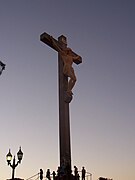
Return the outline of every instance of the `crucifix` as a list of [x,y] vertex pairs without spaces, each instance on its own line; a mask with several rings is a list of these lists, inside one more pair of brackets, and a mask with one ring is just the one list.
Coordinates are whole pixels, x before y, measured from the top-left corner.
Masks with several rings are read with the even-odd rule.
[[60,153],[60,168],[64,165],[69,174],[70,172],[71,174],[71,154],[70,135],[70,124],[69,107],[69,103],[71,102],[73,95],[72,90],[74,86],[76,81],[76,77],[72,65],[74,63],[79,64],[82,62],[82,58],[74,52],[69,48],[67,46],[67,40],[65,36],[61,35],[57,40],[45,32],[44,33],[40,35],[40,40],[58,52],[58,68],[59,88],[59,133]]

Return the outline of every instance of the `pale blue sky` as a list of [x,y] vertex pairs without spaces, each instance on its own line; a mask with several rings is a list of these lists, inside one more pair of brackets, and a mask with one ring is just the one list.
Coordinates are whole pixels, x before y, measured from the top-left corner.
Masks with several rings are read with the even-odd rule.
[[1,90],[0,101],[0,121],[1,125],[0,136],[0,180],[6,179],[11,177],[11,169],[7,166],[5,157],[10,147],[13,155],[17,152],[20,144],[24,153],[22,164],[17,167],[16,172],[17,177],[27,178],[37,173],[40,168],[47,169],[56,170],[59,164],[58,115],[58,90],[57,53],[40,41],[40,34],[46,32],[57,38],[62,34],[66,36],[70,47],[83,58],[83,63],[79,65],[73,65],[78,79],[74,89],[74,98],[70,105],[72,161],[72,166],[75,165],[80,169],[84,165],[89,173],[90,171],[93,175],[93,180],[97,179],[101,176],[111,178],[115,180],[135,180],[135,175],[134,171],[135,163],[135,94],[135,8],[135,2],[132,0],[70,0],[12,0],[1,0],[0,7],[0,60],[6,63],[6,69],[0,77],[0,84]]

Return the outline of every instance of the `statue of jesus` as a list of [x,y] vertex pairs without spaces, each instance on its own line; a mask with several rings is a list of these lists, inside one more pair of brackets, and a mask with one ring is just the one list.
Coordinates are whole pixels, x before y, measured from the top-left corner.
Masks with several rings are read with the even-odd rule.
[[74,70],[72,66],[72,65],[75,59],[76,60],[80,60],[81,58],[81,57],[77,55],[75,56],[73,55],[72,50],[72,49],[67,47],[63,49],[62,49],[57,45],[53,39],[53,38],[54,37],[50,36],[53,46],[56,48],[60,55],[62,60],[63,60],[64,65],[63,70],[63,74],[68,77],[70,78],[68,82],[67,94],[70,96],[72,96],[73,92],[72,94],[72,90],[77,80]]

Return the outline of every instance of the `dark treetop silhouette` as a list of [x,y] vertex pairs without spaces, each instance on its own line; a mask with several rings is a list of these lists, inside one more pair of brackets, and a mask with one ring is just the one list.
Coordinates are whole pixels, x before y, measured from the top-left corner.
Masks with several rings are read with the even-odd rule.
[[2,62],[0,60],[0,75],[1,75],[3,70],[5,70],[5,66],[7,66]]

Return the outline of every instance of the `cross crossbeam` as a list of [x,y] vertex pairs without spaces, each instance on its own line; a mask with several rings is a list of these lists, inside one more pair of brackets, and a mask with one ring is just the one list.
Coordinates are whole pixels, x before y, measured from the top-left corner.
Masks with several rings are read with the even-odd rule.
[[[40,35],[40,40],[44,43],[51,47],[52,48],[57,51],[56,47],[53,45],[51,38],[51,36],[45,32],[44,33]],[[61,43],[55,39],[53,37],[53,39],[57,45],[58,45],[61,50],[63,50],[63,48],[62,43],[65,43],[63,44],[67,45],[65,40],[65,36],[61,35],[62,38],[63,36],[62,41],[64,41]],[[79,60],[77,59],[74,60],[74,63],[78,64],[82,63],[82,59],[81,56]],[[77,56],[77,54],[76,53],[72,51],[73,56]]]

